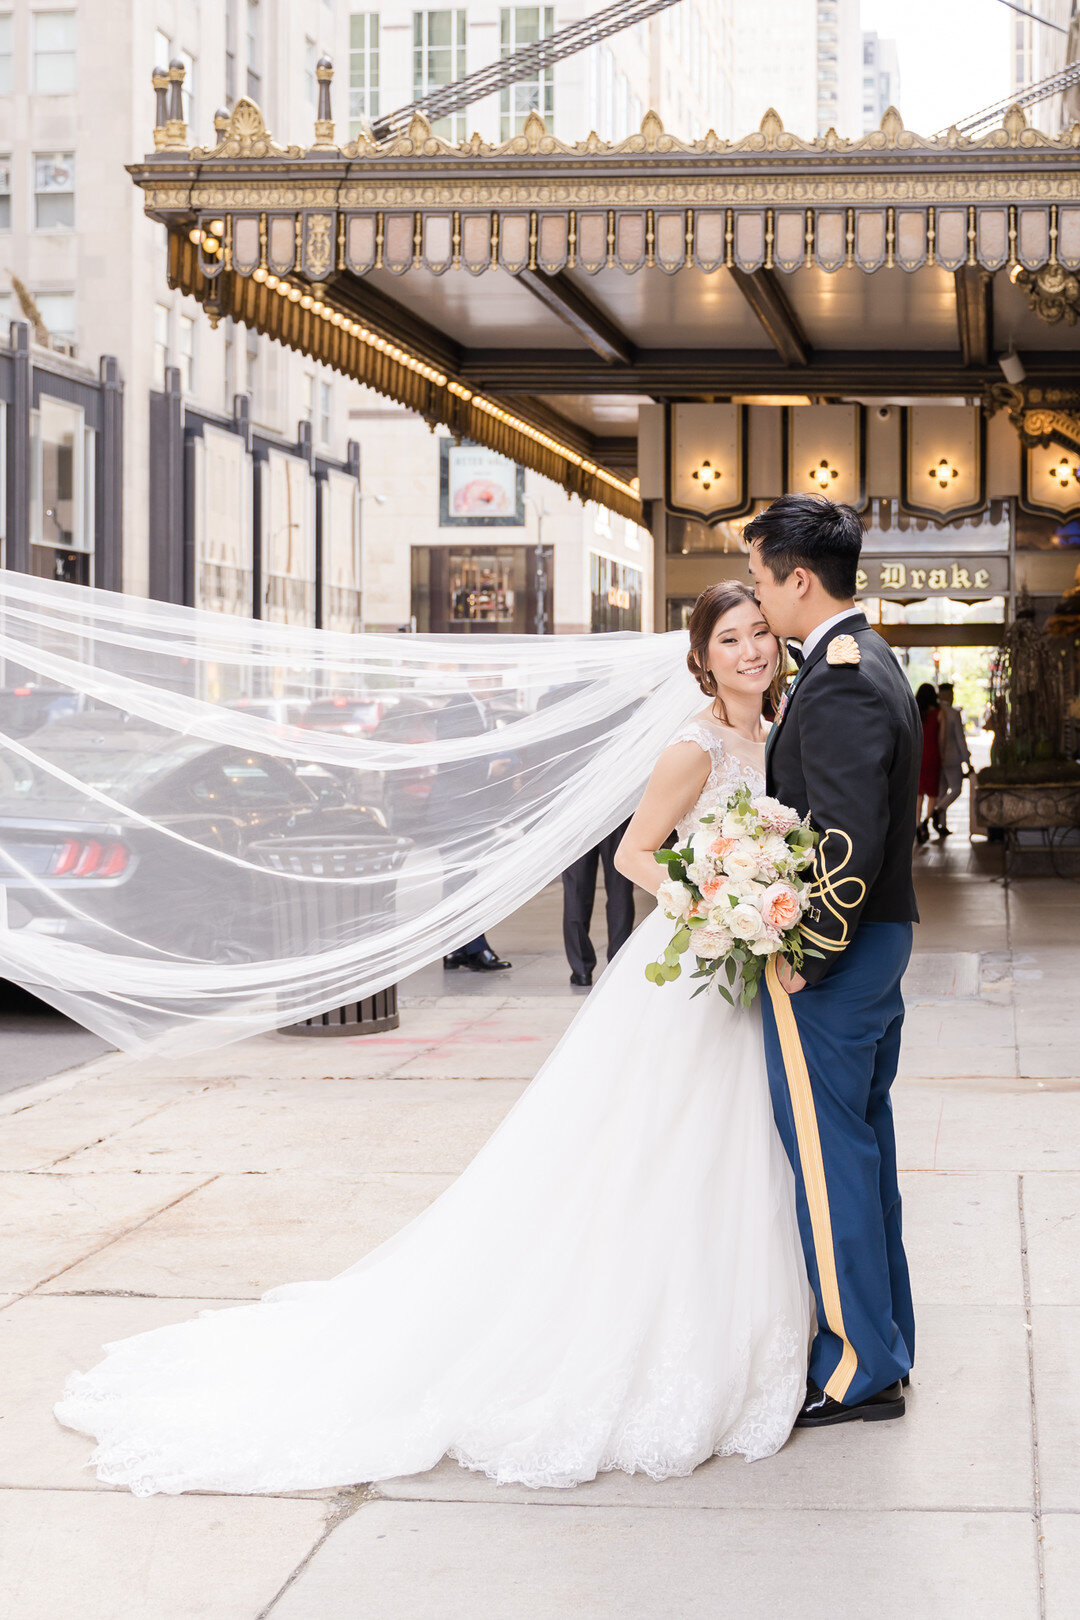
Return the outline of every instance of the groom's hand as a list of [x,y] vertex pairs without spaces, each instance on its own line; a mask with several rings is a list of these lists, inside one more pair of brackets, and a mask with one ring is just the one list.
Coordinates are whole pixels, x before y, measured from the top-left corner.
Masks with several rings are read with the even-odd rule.
[[797,993],[805,987],[807,981],[797,972],[786,958],[781,957],[778,963],[777,973],[780,983],[789,995]]

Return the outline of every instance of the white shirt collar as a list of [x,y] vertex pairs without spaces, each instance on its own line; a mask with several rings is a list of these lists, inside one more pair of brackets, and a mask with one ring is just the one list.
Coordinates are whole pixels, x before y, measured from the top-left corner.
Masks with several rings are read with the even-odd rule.
[[821,623],[812,630],[803,641],[802,646],[804,660],[809,657],[812,651],[828,633],[834,627],[857,612],[858,608],[846,608]]

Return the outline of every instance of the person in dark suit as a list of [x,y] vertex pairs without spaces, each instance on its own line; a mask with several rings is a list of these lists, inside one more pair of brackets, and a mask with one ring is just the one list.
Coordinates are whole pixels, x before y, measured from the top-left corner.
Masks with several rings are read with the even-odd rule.
[[818,835],[811,906],[801,929],[810,954],[797,973],[789,962],[770,957],[763,1010],[770,1085],[776,1122],[795,1173],[799,1222],[819,1327],[810,1352],[807,1398],[797,1421],[800,1426],[900,1417],[906,1404],[903,1389],[914,1358],[914,1318],[903,1242],[890,1091],[897,1067],[904,1010],[900,987],[918,915],[911,871],[922,739],[919,710],[894,654],[853,602],[863,529],[854,509],[816,496],[796,494],[780,497],[745,528],[759,603],[774,633],[802,641],[803,658],[766,745],[767,791],[809,818]]
[[[467,820],[470,797],[478,796],[488,783],[490,762],[486,758],[448,763],[438,766],[427,802],[426,813],[429,822],[436,827],[449,815],[462,824]],[[487,711],[472,690],[464,689],[454,693],[433,716],[433,734],[437,741],[483,735],[490,727]],[[448,970],[464,967],[474,972],[503,971],[513,966],[493,950],[485,935],[481,934],[444,956],[443,967]]]
[[563,912],[563,935],[565,952],[571,969],[570,984],[575,987],[590,987],[597,958],[590,934],[599,867],[603,866],[606,901],[607,961],[611,961],[633,932],[635,920],[634,884],[615,868],[614,858],[629,822],[628,818],[595,846],[573,862],[562,874],[564,899]]
[[[571,970],[570,985],[576,988],[590,988],[597,958],[590,934],[599,868],[603,867],[606,900],[607,960],[611,961],[635,929],[634,884],[617,870],[613,860],[629,821],[629,817],[563,870],[563,936],[565,953]],[[538,710],[574,697],[588,683],[561,683],[539,697]],[[563,741],[567,754],[603,733],[605,725],[592,724],[570,730]],[[607,724],[616,724],[624,715],[616,715]]]

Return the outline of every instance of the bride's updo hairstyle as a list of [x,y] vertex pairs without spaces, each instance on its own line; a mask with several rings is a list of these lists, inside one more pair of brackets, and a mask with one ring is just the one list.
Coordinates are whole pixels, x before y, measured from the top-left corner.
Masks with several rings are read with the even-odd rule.
[[[718,621],[731,610],[756,599],[750,587],[737,580],[725,580],[709,586],[696,600],[688,625],[690,645],[687,657],[687,665],[703,694],[711,698],[718,706],[722,724],[729,724],[724,704],[720,698],[717,683],[708,663],[709,644]],[[763,697],[763,709],[775,714],[779,706],[785,683],[784,673],[787,663],[786,643],[780,639],[777,666],[772,682]]]

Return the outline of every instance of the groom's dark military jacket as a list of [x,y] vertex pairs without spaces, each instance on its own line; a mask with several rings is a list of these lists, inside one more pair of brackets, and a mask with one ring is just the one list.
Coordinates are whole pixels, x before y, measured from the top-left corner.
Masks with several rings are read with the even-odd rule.
[[802,923],[805,940],[824,957],[807,957],[801,970],[808,983],[819,982],[863,921],[907,922],[919,920],[911,871],[923,730],[913,693],[890,648],[858,611],[827,631],[801,666],[767,745],[767,792],[810,818],[820,840],[816,853],[812,904]]

